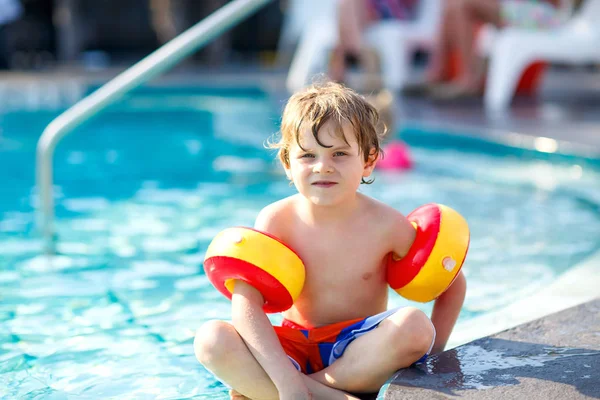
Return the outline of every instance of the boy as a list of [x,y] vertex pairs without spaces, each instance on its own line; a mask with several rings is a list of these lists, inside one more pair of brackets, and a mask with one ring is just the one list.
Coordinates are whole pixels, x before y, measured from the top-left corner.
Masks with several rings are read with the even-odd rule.
[[232,300],[232,325],[221,321],[210,321],[198,330],[194,345],[196,356],[201,363],[232,388],[232,398],[271,399],[355,399],[347,393],[375,393],[396,370],[407,367],[432,352],[442,351],[458,316],[465,295],[466,285],[462,272],[447,291],[436,300],[431,321],[420,310],[410,307],[386,311],[388,290],[384,259],[391,251],[403,257],[414,242],[415,230],[403,215],[394,209],[356,191],[361,183],[367,183],[380,154],[380,138],[383,134],[377,111],[355,92],[339,84],[329,83],[311,87],[291,97],[283,113],[280,142],[271,145],[277,149],[287,176],[300,193],[266,206],[258,215],[254,228],[274,235],[295,250],[305,264],[306,280],[302,292],[292,307],[283,313],[285,318],[281,327],[273,327],[262,310],[263,298],[257,290],[241,281],[236,282]]

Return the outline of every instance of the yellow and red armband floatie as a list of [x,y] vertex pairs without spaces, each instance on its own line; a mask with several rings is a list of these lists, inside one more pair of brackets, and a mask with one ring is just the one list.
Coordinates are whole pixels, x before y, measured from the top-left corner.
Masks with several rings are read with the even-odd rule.
[[409,214],[407,218],[413,225],[417,231],[415,240],[408,253],[399,260],[394,254],[390,254],[387,264],[387,280],[390,286],[399,294],[405,298],[420,302],[428,302],[437,298],[450,286],[459,273],[467,254],[470,238],[469,228],[465,219],[454,210],[446,206],[437,204],[428,204],[418,208]]
[[204,270],[209,280],[222,294],[231,299],[235,284],[235,280],[242,280],[257,289],[262,295],[265,302],[263,307],[264,311],[270,313],[279,312],[289,309],[302,291],[305,279],[305,270],[304,265],[299,256],[290,248],[274,236],[249,228],[237,227],[226,229],[219,233],[210,244],[205,255]]

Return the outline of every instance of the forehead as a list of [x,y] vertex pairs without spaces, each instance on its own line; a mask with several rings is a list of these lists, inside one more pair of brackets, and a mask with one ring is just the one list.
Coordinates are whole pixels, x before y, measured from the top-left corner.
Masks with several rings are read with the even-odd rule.
[[351,123],[346,121],[339,123],[335,121],[329,120],[322,125],[317,132],[318,141],[314,136],[313,129],[313,124],[306,123],[299,129],[298,136],[298,142],[294,141],[293,145],[299,146],[305,148],[322,147],[320,144],[327,146],[349,146],[354,147],[358,145],[354,129]]

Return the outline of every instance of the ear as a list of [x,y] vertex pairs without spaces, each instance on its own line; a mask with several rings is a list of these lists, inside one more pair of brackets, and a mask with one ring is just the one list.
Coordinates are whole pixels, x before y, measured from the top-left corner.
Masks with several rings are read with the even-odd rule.
[[373,171],[375,167],[378,160],[378,154],[376,154],[376,152],[374,148],[373,147],[370,151],[367,161],[365,164],[363,172],[363,177],[369,177]]
[[286,175],[288,179],[288,180],[292,181],[293,180],[292,178],[291,169],[289,167],[285,167],[284,165],[284,170]]

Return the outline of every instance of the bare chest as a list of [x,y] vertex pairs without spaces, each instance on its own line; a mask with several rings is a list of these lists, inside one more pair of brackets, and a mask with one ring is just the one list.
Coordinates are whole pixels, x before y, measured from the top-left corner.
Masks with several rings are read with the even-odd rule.
[[299,254],[303,260],[306,268],[308,281],[314,284],[318,282],[326,282],[379,281],[383,272],[382,261],[385,256],[385,250],[378,239],[364,235],[349,235],[342,232],[333,233],[321,232],[306,232],[295,241],[300,241]]

